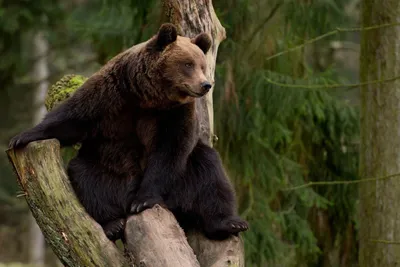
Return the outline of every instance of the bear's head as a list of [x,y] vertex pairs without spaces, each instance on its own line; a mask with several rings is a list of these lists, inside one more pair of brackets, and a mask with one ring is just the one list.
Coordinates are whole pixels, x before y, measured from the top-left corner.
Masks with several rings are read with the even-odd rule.
[[210,36],[206,33],[201,33],[193,38],[178,36],[176,27],[172,24],[166,23],[161,26],[158,32],[146,45],[147,52],[152,55],[153,60],[150,69],[153,77],[157,79],[157,84],[161,85],[157,90],[157,96],[169,100],[170,103],[182,104],[194,101],[195,98],[202,97],[213,87],[206,77],[206,54],[210,48],[212,43]]

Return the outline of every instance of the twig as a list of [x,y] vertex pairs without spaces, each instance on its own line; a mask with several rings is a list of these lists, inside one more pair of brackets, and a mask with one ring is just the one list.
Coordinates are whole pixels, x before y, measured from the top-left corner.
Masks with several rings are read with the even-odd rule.
[[396,241],[382,240],[376,240],[373,239],[369,240],[370,242],[377,243],[387,244],[400,245],[400,241]]
[[280,2],[275,5],[268,15],[254,30],[249,36],[248,41],[247,39],[246,43],[250,43],[253,41],[256,34],[271,20],[276,13],[278,9],[282,6],[282,2]]
[[365,82],[353,84],[333,84],[327,85],[315,84],[311,85],[291,84],[287,84],[274,81],[268,78],[265,78],[268,83],[276,85],[282,87],[292,88],[311,89],[331,89],[336,88],[347,87],[351,88],[374,84],[384,83],[394,81],[400,79],[400,76],[396,76],[388,79],[380,80],[367,81]]
[[271,56],[266,59],[268,61],[272,59],[282,55],[293,51],[298,50],[309,44],[310,44],[325,38],[342,32],[346,32],[365,31],[372,30],[376,29],[389,27],[400,26],[400,23],[386,23],[388,24],[384,24],[367,27],[349,28],[336,28],[336,29],[319,36],[316,37],[305,42],[304,43],[289,49],[282,51]]
[[400,176],[400,173],[395,173],[397,174],[393,174],[386,176],[375,178],[370,178],[354,180],[334,181],[312,181],[308,183],[301,185],[293,187],[282,189],[282,191],[289,191],[296,190],[313,186],[332,185],[344,185],[361,183],[366,182],[370,182],[392,178],[398,176]]

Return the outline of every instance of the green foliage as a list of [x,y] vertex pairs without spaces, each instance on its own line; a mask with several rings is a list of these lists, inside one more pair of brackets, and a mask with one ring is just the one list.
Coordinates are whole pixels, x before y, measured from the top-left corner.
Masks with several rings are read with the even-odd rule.
[[[267,259],[285,257],[287,251],[295,244],[303,258],[319,251],[314,235],[307,221],[309,209],[313,207],[328,209],[334,219],[334,225],[338,232],[343,231],[346,223],[353,218],[356,193],[355,186],[322,187],[317,190],[311,188],[289,191],[281,191],[287,188],[304,183],[308,180],[316,181],[325,180],[351,180],[357,178],[357,154],[353,147],[353,143],[358,133],[358,116],[354,108],[342,103],[325,91],[319,90],[305,90],[282,88],[266,83],[265,77],[285,83],[295,83],[304,84],[305,80],[294,80],[290,77],[267,71],[251,75],[252,79],[247,81],[237,73],[235,81],[243,81],[243,87],[236,86],[237,103],[227,100],[225,92],[216,92],[216,98],[221,102],[215,105],[216,122],[216,132],[219,137],[217,147],[225,161],[235,182],[240,199],[242,214],[251,222],[251,231],[245,234],[248,259],[250,263],[260,266],[266,262],[260,260],[260,255]],[[316,84],[329,83],[324,77],[308,77],[307,82]],[[273,234],[269,226],[280,229]],[[284,239],[270,237],[279,233]],[[243,76],[251,76],[248,72]]]
[[[298,266],[294,262],[303,262],[305,266],[317,266],[321,256],[330,252],[319,245],[325,240],[319,240],[320,233],[312,218],[317,209],[328,213],[329,225],[323,225],[332,231],[332,246],[343,244],[345,228],[354,221],[355,205],[357,194],[356,185],[340,185],[315,188],[311,187],[294,190],[286,189],[312,181],[351,180],[357,179],[358,165],[358,153],[356,146],[359,131],[357,110],[328,91],[282,87],[269,83],[268,80],[291,85],[306,85],[343,83],[343,79],[334,69],[316,70],[304,60],[304,49],[268,61],[264,60],[273,54],[303,42],[309,36],[314,37],[347,23],[342,10],[345,1],[306,1],[302,4],[296,1],[275,2],[281,8],[272,19],[267,20],[267,24],[259,28],[260,22],[265,22],[274,4],[257,1],[252,4],[244,1],[230,1],[217,9],[221,20],[227,28],[229,40],[223,43],[219,57],[217,88],[214,92],[215,127],[219,140],[216,146],[229,170],[238,194],[241,214],[249,220],[251,230],[244,234],[246,245],[246,266],[261,266],[275,262],[277,266]],[[235,16],[231,13],[224,13],[225,5],[227,9],[240,6],[241,16]],[[247,36],[248,31],[255,35]]]
[[161,9],[159,1],[151,0],[146,1],[136,0],[124,0],[116,2],[109,0],[94,0],[87,3],[76,8],[68,20],[69,29],[72,33],[82,37],[90,38],[93,43],[96,44],[94,48],[97,53],[99,62],[104,63],[112,57],[128,47],[147,39],[152,35],[159,26],[160,20]]
[[[0,119],[0,145],[1,151],[4,151],[11,135],[10,130],[14,128],[17,121],[23,127],[27,127],[26,119],[30,114],[21,115],[18,111],[23,108],[31,107],[32,92],[31,88],[22,86],[17,86],[16,81],[21,79],[23,75],[29,72],[31,67],[29,63],[32,58],[32,34],[39,29],[43,30],[48,28],[51,21],[52,27],[62,20],[61,7],[58,1],[46,0],[33,1],[23,0],[19,1],[9,0],[0,1],[0,52],[1,56],[0,65],[0,113],[2,117]],[[3,203],[1,199],[9,199],[15,196],[15,192],[17,188],[16,182],[4,153],[0,157],[0,184],[1,190],[0,204]]]
[[[2,55],[2,59],[0,62],[0,81],[6,80],[8,86],[10,83],[10,77],[17,77],[15,76],[28,70],[20,67],[24,61],[23,56],[27,55],[24,53],[29,46],[25,46],[23,41],[26,33],[39,29],[47,28],[50,20],[54,25],[54,21],[59,21],[62,17],[61,7],[58,1],[46,0],[32,1],[24,0],[20,1],[8,0],[4,0],[0,2],[0,54]],[[7,89],[3,82],[1,90]]]
[[[344,16],[345,5],[350,2],[347,0],[316,0],[312,1],[302,0],[303,1],[295,0],[290,0],[285,2],[283,14],[286,26],[285,29],[287,30],[290,28],[291,33],[300,38],[321,35],[325,33],[327,29],[333,29],[349,23],[349,19]],[[290,38],[294,38],[292,34]],[[296,27],[289,27],[294,25]]]

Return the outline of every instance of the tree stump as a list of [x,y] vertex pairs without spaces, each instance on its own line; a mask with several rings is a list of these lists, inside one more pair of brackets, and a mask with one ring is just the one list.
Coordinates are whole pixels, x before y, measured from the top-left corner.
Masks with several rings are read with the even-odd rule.
[[55,139],[30,143],[27,147],[19,151],[7,150],[7,154],[17,175],[19,184],[25,195],[27,202],[32,213],[43,233],[47,242],[51,247],[62,263],[66,266],[124,266],[126,261],[115,245],[106,237],[100,225],[95,222],[86,212],[75,195],[63,166],[63,162],[60,156],[59,142]]

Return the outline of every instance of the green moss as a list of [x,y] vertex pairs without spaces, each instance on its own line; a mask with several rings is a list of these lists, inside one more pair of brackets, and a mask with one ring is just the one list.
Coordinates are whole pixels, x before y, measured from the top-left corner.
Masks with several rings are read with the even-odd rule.
[[52,110],[52,109],[58,105],[63,101],[71,96],[87,79],[86,77],[79,75],[75,75],[67,75],[62,78],[48,90],[48,93],[45,100],[45,105],[48,111]]
[[[45,101],[46,110],[50,111],[57,106],[66,99],[73,95],[74,92],[88,79],[84,76],[71,74],[72,75],[66,75],[53,85],[48,91]],[[72,148],[68,147],[61,150],[62,156],[66,164],[75,156],[80,147],[80,144],[75,144]]]

